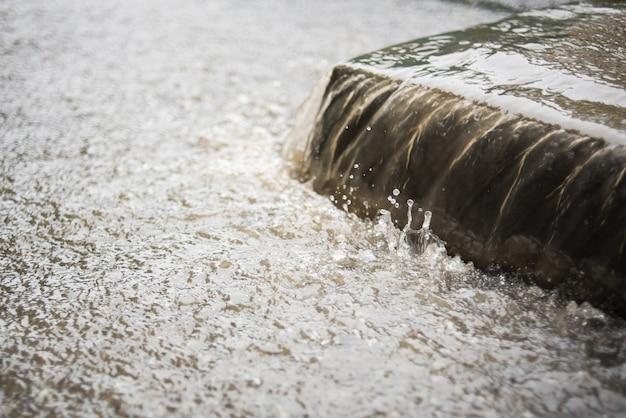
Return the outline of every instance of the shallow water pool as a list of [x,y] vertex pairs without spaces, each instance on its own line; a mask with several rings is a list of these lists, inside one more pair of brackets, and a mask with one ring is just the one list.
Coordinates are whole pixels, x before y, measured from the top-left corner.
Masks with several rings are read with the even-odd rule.
[[509,277],[485,274],[432,248],[418,259],[389,251],[387,228],[352,218],[289,176],[279,150],[300,103],[332,63],[393,43],[505,17],[506,9],[491,10],[460,2],[367,1],[327,2],[210,2],[21,2],[9,0],[0,6],[0,415],[252,416],[485,416],[618,415],[626,410],[626,326],[588,306],[577,306]]

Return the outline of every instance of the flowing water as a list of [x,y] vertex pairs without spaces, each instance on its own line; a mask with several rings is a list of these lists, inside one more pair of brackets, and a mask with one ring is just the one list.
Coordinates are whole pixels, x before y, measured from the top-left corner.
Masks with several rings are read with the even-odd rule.
[[578,306],[508,276],[481,273],[431,244],[419,258],[394,248],[401,234],[382,219],[379,224],[357,220],[288,176],[279,150],[299,104],[330,64],[395,42],[502,18],[508,10],[477,8],[472,2],[398,1],[296,2],[190,1],[176,2],[24,2],[5,0],[0,5],[0,416],[80,416],[105,415],[144,416],[403,416],[407,415],[618,416],[626,410],[626,329],[623,323],[587,305]]

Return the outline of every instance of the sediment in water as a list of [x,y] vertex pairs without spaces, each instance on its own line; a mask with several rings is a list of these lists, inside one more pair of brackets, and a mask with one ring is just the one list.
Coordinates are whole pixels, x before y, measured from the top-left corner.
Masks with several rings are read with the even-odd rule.
[[[329,197],[339,207],[365,217],[375,216],[379,209],[387,209],[400,227],[406,222],[406,199],[433,212],[432,230],[446,242],[448,251],[483,268],[494,265],[526,273],[542,286],[561,289],[570,297],[587,300],[606,308],[626,313],[626,137],[626,87],[619,71],[611,76],[611,56],[625,53],[620,49],[589,54],[588,42],[598,42],[598,37],[588,32],[626,21],[623,8],[604,9],[564,7],[539,13],[521,15],[493,25],[418,41],[375,52],[336,67],[314,92],[289,139],[286,151],[302,179],[311,179],[314,190]],[[494,84],[493,74],[508,61],[528,63],[536,74],[529,75],[523,64],[508,68],[508,84]],[[568,47],[585,59],[587,65],[571,66],[559,55]],[[558,44],[565,30],[573,37],[574,47]],[[567,81],[560,86],[554,72],[560,72]],[[554,78],[556,84],[544,85],[546,76]],[[606,73],[597,72],[598,65],[608,66]],[[420,212],[416,212],[416,224],[422,221]],[[497,60],[492,57],[509,51]],[[522,48],[532,42],[538,46]]]

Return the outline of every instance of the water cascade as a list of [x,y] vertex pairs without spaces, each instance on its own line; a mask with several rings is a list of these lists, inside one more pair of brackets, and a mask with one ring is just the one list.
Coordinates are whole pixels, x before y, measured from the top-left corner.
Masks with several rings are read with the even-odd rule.
[[[626,97],[626,31],[626,10],[623,6],[597,7],[576,5],[519,14],[497,23],[402,44],[374,52],[336,66],[311,94],[284,149],[301,180],[310,180],[315,191],[327,195],[339,207],[363,217],[374,217],[381,209],[387,211],[398,228],[406,224],[404,235],[421,253],[430,219],[426,215],[432,213],[432,230],[446,242],[447,251],[483,268],[495,266],[520,272],[544,287],[561,289],[568,296],[626,313]],[[410,229],[412,211],[405,201],[428,210],[414,213],[426,228],[417,232]]]

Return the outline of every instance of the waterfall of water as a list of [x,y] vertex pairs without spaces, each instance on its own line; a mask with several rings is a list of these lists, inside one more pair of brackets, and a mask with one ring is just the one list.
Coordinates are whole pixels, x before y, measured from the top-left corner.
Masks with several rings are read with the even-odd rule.
[[[610,13],[603,9],[569,7],[553,12],[526,14],[477,30],[434,37],[377,51],[335,67],[324,88],[317,88],[308,126],[299,128],[299,177],[311,180],[314,190],[331,197],[338,207],[361,216],[373,217],[383,208],[397,227],[412,219],[404,201],[409,199],[432,212],[432,228],[447,244],[448,251],[485,268],[494,265],[530,274],[537,283],[550,288],[558,287],[573,296],[626,312],[626,217],[623,209],[626,204],[626,134],[621,124],[626,110],[626,79],[613,73],[614,57],[610,54],[590,54],[584,46],[593,41],[589,22],[613,27],[626,20],[626,13],[618,7]],[[405,228],[404,235],[415,243],[419,254],[424,248],[428,228],[415,232]],[[608,70],[600,75],[592,65],[577,65],[562,54],[564,49]],[[576,47],[558,44],[548,35],[570,31]],[[549,86],[540,77],[554,78],[557,73],[563,75],[566,84]],[[518,81],[507,86],[496,85],[509,75]],[[501,62],[492,58],[503,50],[509,50]],[[524,42],[530,46],[513,50],[510,44]],[[551,100],[557,115],[543,110]],[[533,39],[543,39],[541,48],[528,44]],[[576,96],[571,94],[569,84],[581,87]],[[484,101],[469,100],[479,90]],[[507,62],[519,62],[513,69],[502,67]],[[493,78],[503,68],[509,73]],[[475,56],[485,56],[480,66]],[[523,23],[525,31],[514,30]],[[597,110],[590,109],[589,103],[595,103]],[[469,87],[459,89],[459,82]]]

